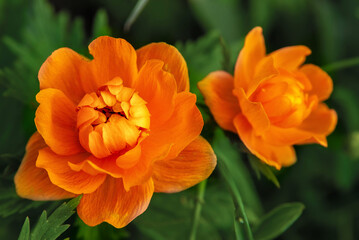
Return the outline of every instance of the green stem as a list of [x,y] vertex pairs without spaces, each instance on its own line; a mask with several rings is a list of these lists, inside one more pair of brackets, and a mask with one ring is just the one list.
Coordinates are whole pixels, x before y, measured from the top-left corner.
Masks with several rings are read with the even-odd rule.
[[243,203],[242,198],[235,184],[229,179],[227,174],[223,174],[224,177],[230,189],[234,204],[235,208],[235,214],[234,225],[236,234],[236,238],[237,240],[241,239],[240,234],[240,230],[243,229],[247,240],[253,240],[253,236],[252,233],[247,216],[245,212],[244,206]]
[[336,62],[326,65],[322,67],[326,72],[331,72],[341,70],[355,66],[359,65],[359,57],[355,57],[355,58],[348,59]]
[[126,21],[124,27],[124,31],[127,32],[129,31],[132,25],[138,17],[145,7],[149,1],[150,0],[139,0],[132,11],[130,15]]
[[197,195],[193,221],[192,228],[191,230],[189,239],[191,240],[195,240],[201,214],[202,205],[204,202],[204,196],[206,188],[207,180],[206,178],[205,180],[200,183],[199,182]]

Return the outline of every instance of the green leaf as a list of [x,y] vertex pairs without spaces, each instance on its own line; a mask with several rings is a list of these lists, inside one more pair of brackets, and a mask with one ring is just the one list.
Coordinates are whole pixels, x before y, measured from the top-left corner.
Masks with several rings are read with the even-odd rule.
[[[42,213],[36,225],[31,234],[31,240],[54,240],[60,236],[69,226],[68,224],[64,225],[63,224],[66,220],[72,216],[75,211],[74,210],[80,202],[81,196],[71,199],[68,203],[64,203],[59,207],[47,218],[47,214],[45,210]],[[25,221],[25,224],[30,224]],[[19,235],[21,236],[22,231]]]
[[349,130],[350,131],[358,131],[359,129],[359,109],[357,106],[358,101],[359,103],[359,98],[356,92],[351,89],[337,85],[334,92],[333,93],[332,99],[339,104],[338,110],[339,109],[340,109],[343,122]]
[[353,131],[349,136],[349,152],[351,156],[355,159],[359,159],[359,131]]
[[13,66],[1,70],[0,79],[7,87],[6,95],[13,97],[26,104],[35,104],[35,95],[39,90],[39,85],[37,77],[40,68],[42,64],[51,53],[57,49],[64,46],[69,47],[77,51],[83,52],[84,40],[84,28],[81,20],[77,19],[72,22],[68,13],[63,12],[55,13],[51,5],[44,0],[35,0],[28,12],[26,24],[21,31],[21,40],[16,40],[10,37],[4,37],[3,40],[6,45],[17,57]]
[[299,218],[303,211],[305,207],[302,203],[286,203],[277,207],[265,215],[263,217],[259,223],[253,230],[255,240],[264,240],[271,239],[275,238],[279,236],[285,231]]
[[215,132],[214,140],[212,146],[218,158],[219,163],[223,162],[236,185],[242,197],[248,217],[251,222],[257,221],[258,217],[262,215],[263,210],[258,196],[256,192],[255,187],[247,168],[242,161],[240,157],[239,151],[239,147],[234,146],[230,141],[224,134],[224,133],[221,129],[217,128]]
[[[338,14],[336,5],[329,1],[321,0],[309,2],[313,5],[311,9],[313,11],[315,16],[314,21],[316,28],[316,39],[318,39],[318,49],[321,53],[323,61],[327,63],[328,62],[332,62],[338,58],[339,54],[343,47],[342,44],[338,44],[340,41],[340,36],[345,34],[343,26],[342,19]],[[329,48],[332,51],[328,51]]]
[[96,14],[94,20],[93,28],[93,32],[92,39],[94,39],[100,36],[109,35],[111,35],[111,30],[109,25],[107,12],[103,9],[99,9]]
[[244,30],[244,15],[242,10],[239,6],[238,1],[234,0],[190,0],[189,3],[193,10],[194,14],[203,26],[208,30],[214,30],[219,31],[224,38],[227,42],[232,43],[238,40],[243,36]]
[[[220,147],[219,141],[224,142],[225,138],[220,134],[224,132],[218,130],[215,134],[215,139],[213,144],[213,148],[219,158],[219,169],[229,188],[233,201],[235,209],[234,214],[234,228],[237,240],[241,239],[245,239],[252,240],[253,236],[252,231],[250,227],[248,217],[243,202],[243,198],[239,188],[234,177],[238,173],[231,171],[231,161],[234,161],[228,158],[227,152],[224,152],[222,148],[223,146]],[[221,140],[217,139],[223,139]],[[217,153],[220,152],[220,154]]]
[[76,239],[79,240],[112,240],[127,239],[130,235],[126,228],[124,228],[118,229],[107,223],[103,223],[99,225],[91,227],[87,225],[78,217],[77,217],[75,221],[74,226],[77,230],[76,233]]
[[74,214],[74,210],[80,202],[81,196],[78,197],[73,199],[67,203],[64,203],[52,213],[48,219],[46,219],[46,211],[44,211],[40,218],[39,222],[36,226],[34,230],[32,235],[32,239],[49,239],[47,240],[55,239],[63,233],[70,225],[62,225],[66,220]]
[[197,83],[204,78],[208,74],[213,71],[220,70],[222,67],[223,57],[222,52],[222,48],[220,44],[220,36],[218,32],[211,32],[196,41],[189,41],[184,44],[182,43],[177,43],[176,46],[183,56],[187,63],[189,73],[190,83],[190,91],[197,95],[197,102],[204,103],[203,97],[197,87]]
[[262,174],[269,180],[278,188],[280,188],[280,184],[276,176],[273,171],[274,171],[274,168],[269,166],[263,162],[255,156],[251,154],[249,154],[249,157],[250,163],[253,169],[256,173],[258,178],[260,178],[260,174]]
[[[139,233],[132,233],[137,235],[131,235],[131,239],[141,239],[166,240],[164,239],[178,240],[187,239],[190,232],[196,200],[196,188],[192,188],[182,192],[173,194],[158,193],[152,199],[148,209],[140,216],[133,221]],[[196,239],[205,239],[218,240],[222,239],[221,234],[225,232],[229,239],[232,239],[233,223],[233,204],[225,186],[219,181],[213,182],[209,179],[209,183],[206,189],[206,193],[202,205],[202,209],[197,232]]]
[[30,218],[26,217],[25,221],[22,227],[18,240],[30,240],[30,224],[29,219]]
[[39,201],[33,201],[26,199],[20,198],[17,194],[15,190],[14,181],[14,175],[18,167],[22,157],[22,153],[18,154],[0,154],[0,170],[1,168],[0,175],[0,217],[8,217],[17,213],[22,213],[27,211],[33,208],[36,208],[47,204],[47,202]]

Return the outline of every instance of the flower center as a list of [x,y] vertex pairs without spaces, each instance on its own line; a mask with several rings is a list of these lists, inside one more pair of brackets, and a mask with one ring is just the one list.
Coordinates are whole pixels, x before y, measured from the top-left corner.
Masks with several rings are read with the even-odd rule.
[[100,87],[97,92],[93,92],[85,95],[78,105],[77,125],[79,132],[80,143],[86,150],[98,158],[103,158],[118,153],[123,153],[136,146],[142,139],[148,135],[148,130],[150,126],[150,114],[146,106],[146,102],[136,93],[134,89],[123,86],[123,81],[119,78],[115,78],[104,86]]
[[277,126],[286,128],[298,126],[304,120],[308,106],[308,94],[305,93],[303,84],[296,79],[285,76],[277,76],[263,82],[253,94],[250,100],[257,102],[261,102],[272,124]]

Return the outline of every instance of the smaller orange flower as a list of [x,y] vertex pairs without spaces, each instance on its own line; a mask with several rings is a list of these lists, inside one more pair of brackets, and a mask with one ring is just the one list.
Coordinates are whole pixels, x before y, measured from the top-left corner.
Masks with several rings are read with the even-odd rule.
[[89,60],[67,48],[58,49],[46,60],[39,71],[40,91],[36,96],[39,106],[36,112],[35,123],[38,131],[30,138],[26,148],[26,153],[15,177],[16,192],[22,197],[34,200],[56,200],[83,195],[77,210],[79,216],[87,225],[94,226],[106,221],[118,228],[123,227],[147,209],[154,192],[178,192],[193,186],[208,177],[212,172],[216,164],[216,157],[209,143],[200,136],[203,125],[203,119],[196,105],[196,96],[189,92],[189,82],[186,64],[182,56],[174,47],[164,43],[156,43],[150,44],[136,51],[126,40],[102,36],[90,43],[89,50],[95,59]]
[[236,63],[234,77],[223,71],[212,72],[197,85],[204,96],[205,100],[218,124],[224,129],[237,133],[248,149],[264,162],[279,169],[283,166],[292,165],[296,160],[293,144],[318,143],[327,147],[326,137],[336,128],[337,116],[335,111],[328,108],[322,101],[327,100],[333,90],[333,84],[330,76],[317,66],[310,64],[302,65],[307,55],[312,52],[306,46],[294,46],[282,48],[267,55],[261,28],[257,26],[246,36],[244,46],[239,55]]

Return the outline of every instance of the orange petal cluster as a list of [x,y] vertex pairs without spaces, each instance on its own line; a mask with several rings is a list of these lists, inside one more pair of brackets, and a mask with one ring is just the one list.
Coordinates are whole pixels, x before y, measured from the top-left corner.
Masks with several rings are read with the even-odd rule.
[[203,125],[203,119],[196,105],[196,96],[189,92],[189,81],[186,63],[181,55],[174,47],[164,43],[156,43],[150,44],[136,51],[126,40],[107,37],[99,37],[90,44],[89,50],[94,59],[90,61],[68,48],[58,49],[46,60],[39,71],[40,91],[36,96],[39,106],[36,112],[35,123],[38,131],[30,138],[26,148],[26,154],[15,177],[16,192],[22,197],[35,200],[54,200],[74,197],[84,194],[77,209],[80,217],[86,224],[93,226],[105,221],[118,228],[123,227],[146,210],[154,192],[177,192],[193,186],[208,177],[212,172],[216,164],[216,157],[209,143],[200,136]]
[[327,146],[326,138],[335,128],[337,121],[337,116],[335,111],[327,107],[322,101],[327,100],[333,89],[333,84],[330,76],[317,66],[310,64],[303,64],[307,55],[312,52],[306,46],[293,46],[282,48],[267,55],[261,27],[256,27],[246,36],[244,46],[239,55],[235,67],[234,77],[223,71],[212,72],[198,84],[200,90],[216,121],[223,129],[237,133],[248,149],[264,162],[279,169],[283,166],[292,165],[296,160],[293,144],[316,143]]

